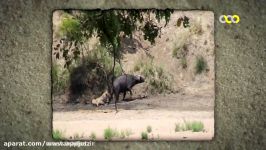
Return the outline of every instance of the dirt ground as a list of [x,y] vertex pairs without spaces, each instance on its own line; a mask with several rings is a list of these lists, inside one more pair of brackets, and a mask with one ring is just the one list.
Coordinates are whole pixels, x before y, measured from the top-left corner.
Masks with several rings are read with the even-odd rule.
[[[182,93],[154,96],[141,99],[135,99],[131,101],[120,101],[118,104],[118,113],[116,113],[113,103],[104,106],[96,107],[89,104],[86,105],[82,104],[70,104],[54,103],[53,106],[54,111],[53,116],[53,129],[61,131],[66,139],[90,139],[91,133],[95,133],[97,140],[104,140],[104,129],[109,127],[118,131],[129,131],[131,132],[130,136],[122,139],[118,137],[113,138],[113,140],[141,140],[141,132],[146,131],[147,126],[152,126],[152,132],[148,134],[150,140],[209,140],[213,138],[214,134],[214,95],[207,91],[195,95]],[[204,130],[200,132],[185,131],[175,132],[175,123],[183,123],[186,121],[201,121],[204,125]]]

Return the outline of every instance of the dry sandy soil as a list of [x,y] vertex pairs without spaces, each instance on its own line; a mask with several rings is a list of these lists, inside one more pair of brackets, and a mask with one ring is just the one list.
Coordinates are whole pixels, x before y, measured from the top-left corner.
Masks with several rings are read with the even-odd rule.
[[[154,140],[209,140],[213,138],[214,134],[214,95],[207,92],[200,92],[203,94],[197,95],[187,95],[183,93],[171,94],[165,96],[161,95],[142,99],[137,99],[130,101],[119,101],[118,106],[119,110],[116,114],[113,103],[104,106],[96,107],[91,105],[77,104],[66,104],[54,103],[53,124],[53,130],[59,130],[63,133],[65,138],[69,139],[73,139],[75,135],[79,137],[74,139],[90,139],[91,133],[95,133],[97,140],[104,140],[104,129],[109,127],[118,131],[130,131],[131,135],[123,139],[117,137],[112,140],[141,140],[141,132],[146,131],[147,126],[152,126],[152,131],[149,135],[149,139]],[[185,131],[179,132],[175,132],[175,123],[184,123],[184,121],[201,121],[204,125],[204,131],[200,132]]]

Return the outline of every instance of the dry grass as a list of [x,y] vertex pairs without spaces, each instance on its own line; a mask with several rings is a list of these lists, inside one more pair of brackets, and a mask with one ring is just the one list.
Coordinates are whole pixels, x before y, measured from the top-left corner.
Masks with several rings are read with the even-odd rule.
[[195,59],[197,59],[196,62],[195,71],[196,69],[196,74],[200,74],[205,71],[206,71],[207,67],[207,63],[205,59],[204,60],[203,56],[200,56]]

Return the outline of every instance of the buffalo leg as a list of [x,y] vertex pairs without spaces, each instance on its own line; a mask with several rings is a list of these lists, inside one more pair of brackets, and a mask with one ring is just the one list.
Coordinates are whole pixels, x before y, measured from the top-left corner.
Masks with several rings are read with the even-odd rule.
[[130,94],[130,98],[132,101],[132,92],[133,91],[129,90]]
[[119,94],[115,94],[115,106],[116,112],[118,112],[117,107],[117,102],[119,98]]
[[113,99],[113,94],[110,94],[109,98],[108,96],[108,100],[107,104],[109,105],[110,103]]
[[126,94],[126,92],[124,92],[123,95],[123,101],[124,101]]

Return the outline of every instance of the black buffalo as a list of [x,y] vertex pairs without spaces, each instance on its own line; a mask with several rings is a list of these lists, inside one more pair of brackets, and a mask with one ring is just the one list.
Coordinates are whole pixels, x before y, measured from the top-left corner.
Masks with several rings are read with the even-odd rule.
[[126,92],[129,91],[131,96],[132,94],[132,90],[131,92],[132,87],[136,85],[136,84],[143,83],[145,81],[143,77],[139,75],[134,75],[124,74],[126,75],[122,75],[116,78],[113,83],[113,89],[112,96],[114,93],[115,97],[115,108],[117,112],[117,106],[116,104],[119,98],[119,94],[122,93],[123,93],[123,101],[126,95]]

